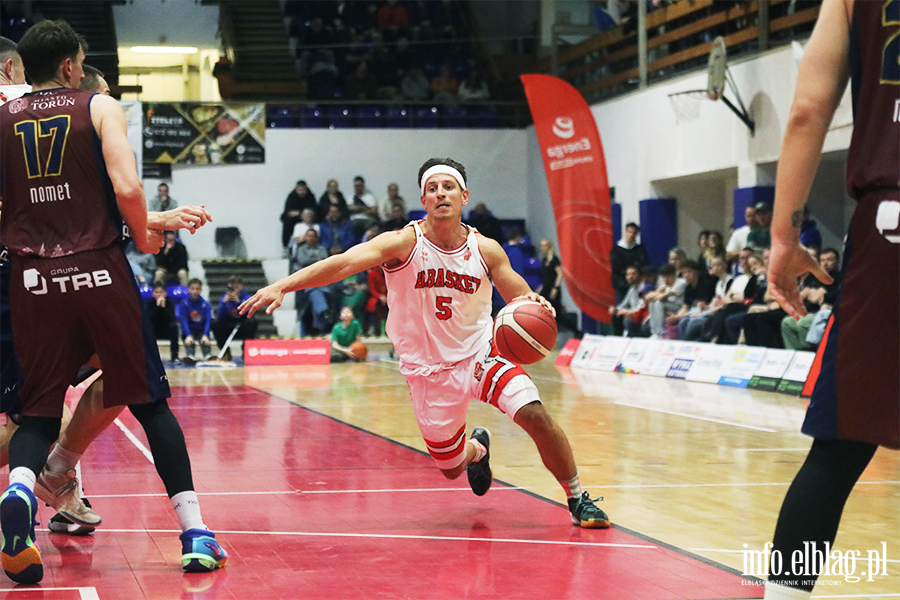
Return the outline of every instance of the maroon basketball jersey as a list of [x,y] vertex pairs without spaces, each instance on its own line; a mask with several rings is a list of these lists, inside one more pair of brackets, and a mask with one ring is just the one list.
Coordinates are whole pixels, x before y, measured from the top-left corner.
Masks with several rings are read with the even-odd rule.
[[17,255],[34,255],[42,257],[58,257],[108,247],[120,237],[122,221],[89,110],[92,94],[67,88],[59,88],[27,94],[0,107],[0,195],[3,203],[0,224],[0,240]]
[[854,2],[851,32],[850,65],[852,82],[854,126],[848,159],[847,176],[849,192],[858,199],[867,191],[879,188],[898,188],[900,182],[900,80],[900,0],[889,0],[885,2],[859,1]]

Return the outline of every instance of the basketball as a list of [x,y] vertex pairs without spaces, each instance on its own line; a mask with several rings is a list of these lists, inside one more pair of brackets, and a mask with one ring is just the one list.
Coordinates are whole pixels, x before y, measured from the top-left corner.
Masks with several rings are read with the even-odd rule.
[[537,302],[526,300],[509,304],[500,310],[495,320],[493,332],[494,341],[501,356],[516,364],[532,364],[546,357],[556,344],[557,336],[557,323],[550,311]]
[[351,352],[355,355],[357,360],[362,361],[366,359],[367,355],[367,349],[366,345],[362,342],[357,341],[350,344],[349,348]]

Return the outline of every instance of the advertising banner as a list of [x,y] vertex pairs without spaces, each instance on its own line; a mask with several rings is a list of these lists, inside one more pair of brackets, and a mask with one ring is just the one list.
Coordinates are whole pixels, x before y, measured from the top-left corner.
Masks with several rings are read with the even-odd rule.
[[542,154],[558,234],[560,258],[567,288],[578,307],[593,319],[606,323],[612,322],[608,309],[614,302],[609,258],[612,245],[612,224],[608,178],[600,137],[590,108],[576,89],[558,78],[544,75],[522,75],[522,79]]
[[265,105],[246,103],[223,104],[201,103],[143,103],[143,163],[167,163],[205,165],[228,164],[256,164],[265,162]]
[[279,340],[271,339],[263,340],[255,339],[245,341],[244,356],[245,365],[251,366],[258,365],[286,365],[309,364],[330,364],[330,358],[331,342],[327,339],[291,339]]

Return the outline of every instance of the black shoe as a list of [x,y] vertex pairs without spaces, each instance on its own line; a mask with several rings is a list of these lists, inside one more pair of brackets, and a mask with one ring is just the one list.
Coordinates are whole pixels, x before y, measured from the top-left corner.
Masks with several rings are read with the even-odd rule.
[[477,496],[483,496],[490,489],[492,482],[492,473],[489,462],[490,454],[489,450],[491,439],[491,434],[487,429],[480,427],[475,427],[470,438],[476,440],[483,445],[486,451],[485,455],[477,462],[473,462],[468,465],[466,470],[469,483],[472,490]]
[[[48,529],[52,532],[60,533],[77,536],[89,535],[95,531],[95,527],[83,525],[75,523],[61,514],[57,513],[48,521]],[[84,497],[82,501],[87,508],[91,508],[90,502]]]
[[602,501],[602,498],[595,500],[590,498],[588,492],[585,491],[580,498],[569,498],[568,503],[571,518],[574,525],[578,525],[583,528],[610,528],[610,521],[606,513],[595,505],[597,501]]

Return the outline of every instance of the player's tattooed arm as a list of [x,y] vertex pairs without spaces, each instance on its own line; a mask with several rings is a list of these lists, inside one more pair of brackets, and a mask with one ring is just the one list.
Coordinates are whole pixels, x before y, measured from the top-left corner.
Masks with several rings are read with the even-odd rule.
[[797,210],[792,213],[791,218],[791,224],[792,228],[796,229],[800,229],[802,225],[803,221],[803,210]]

